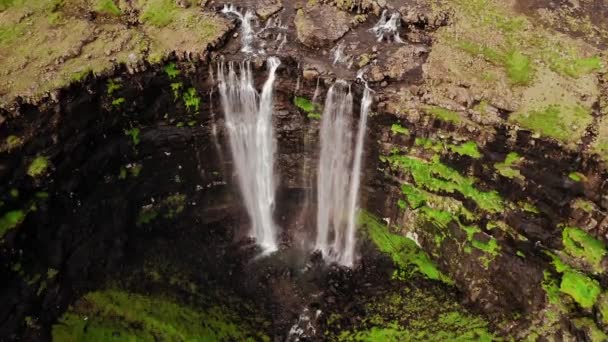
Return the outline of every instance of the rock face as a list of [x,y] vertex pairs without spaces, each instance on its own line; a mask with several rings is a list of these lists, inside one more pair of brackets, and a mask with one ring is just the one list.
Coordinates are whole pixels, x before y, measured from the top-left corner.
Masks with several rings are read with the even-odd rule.
[[348,32],[350,28],[351,20],[350,15],[331,6],[325,5],[315,5],[317,6],[307,7],[298,11],[294,20],[297,32],[298,40],[303,44],[311,48],[320,48],[333,46],[334,43]]

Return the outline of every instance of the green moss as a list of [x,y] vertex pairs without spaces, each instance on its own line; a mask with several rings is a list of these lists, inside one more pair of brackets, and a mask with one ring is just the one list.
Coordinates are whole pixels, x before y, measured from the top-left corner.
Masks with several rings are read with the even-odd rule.
[[528,113],[518,113],[511,116],[512,119],[522,126],[526,128],[539,133],[543,136],[553,138],[568,143],[578,143],[580,135],[576,133],[587,128],[593,120],[590,111],[580,106],[576,106],[568,108],[558,105],[551,105],[543,109],[532,111]]
[[189,111],[196,113],[199,111],[200,105],[201,100],[197,93],[197,92],[196,88],[190,87],[183,95],[183,100],[186,107]]
[[590,341],[608,341],[608,336],[602,331],[598,328],[594,321],[590,318],[577,318],[572,320],[572,322],[576,328],[585,331]]
[[600,297],[597,302],[597,307],[601,317],[602,322],[604,325],[608,325],[608,292],[604,292]]
[[119,7],[115,4],[114,0],[97,0],[96,9],[96,11],[107,14],[118,16],[122,13]]
[[507,71],[507,75],[513,84],[522,85],[528,84],[532,77],[532,68],[530,58],[517,50],[513,50],[506,55],[504,63]]
[[13,135],[9,135],[6,139],[6,147],[8,151],[10,151],[16,148],[17,148],[23,144],[23,139],[20,138],[20,137]]
[[542,283],[542,286],[545,291],[548,302],[557,305],[561,305],[560,290],[557,282],[551,275],[550,271],[545,270],[543,274],[544,274],[544,279]]
[[359,215],[359,223],[365,227],[369,237],[374,243],[380,251],[389,255],[397,267],[401,269],[406,269],[414,266],[415,270],[426,276],[430,279],[442,281],[448,284],[453,284],[452,280],[441,272],[434,264],[423,250],[417,246],[416,242],[407,237],[390,233],[387,228],[369,213],[362,211]]
[[157,209],[152,206],[146,206],[141,209],[136,220],[136,225],[139,226],[148,224],[155,220],[158,216],[159,214]]
[[474,185],[475,181],[473,178],[463,176],[457,171],[443,164],[439,161],[438,157],[434,157],[431,161],[427,161],[410,156],[400,155],[392,155],[386,159],[394,166],[410,172],[418,186],[433,192],[445,192],[450,193],[459,192],[465,197],[474,201],[483,210],[493,213],[503,212],[504,204],[502,199],[498,193],[494,191],[486,192],[478,190]]
[[586,232],[578,228],[570,227],[564,227],[562,234],[562,239],[564,246],[564,251],[573,257],[582,259],[593,267],[596,271],[601,272],[602,270],[601,264],[602,260],[607,253],[606,246],[599,240],[590,235]]
[[20,197],[19,196],[19,190],[14,188],[10,190],[10,196],[14,198]]
[[22,223],[26,216],[25,212],[21,210],[14,210],[5,213],[0,219],[0,239],[10,230],[15,228]]
[[579,272],[571,270],[566,270],[563,275],[560,287],[560,291],[570,296],[583,308],[591,308],[596,301],[601,291],[599,283],[595,280],[590,278]]
[[112,106],[118,107],[119,106],[125,103],[125,98],[121,97],[117,98],[112,101]]
[[395,134],[409,135],[410,133],[408,129],[404,127],[399,124],[393,124],[391,127],[391,131]]
[[174,96],[174,100],[178,100],[180,96],[180,93],[183,87],[183,84],[180,82],[174,82],[176,83],[171,83],[171,88]]
[[170,79],[174,79],[181,73],[179,69],[177,69],[177,67],[176,63],[172,62],[170,63],[168,63],[164,68],[164,70],[167,75]]
[[535,214],[540,214],[540,212],[538,208],[529,202],[525,201],[521,201],[517,203],[519,206],[523,211]]
[[521,174],[519,170],[516,169],[512,166],[516,166],[524,159],[515,152],[510,152],[506,157],[504,162],[493,164],[498,173],[502,176],[511,179],[517,178],[525,181],[525,177]]
[[481,158],[481,153],[480,153],[476,143],[474,142],[470,141],[460,145],[449,145],[448,148],[453,152],[458,154],[462,156],[468,156],[474,159],[477,159]]
[[49,163],[48,158],[47,158],[43,156],[37,156],[30,164],[28,168],[27,173],[30,177],[36,178],[45,174],[47,171],[49,167]]
[[114,92],[115,92],[121,89],[122,87],[122,85],[112,79],[109,79],[107,82],[107,94],[110,96],[112,96]]
[[140,143],[140,136],[139,138],[140,133],[140,129],[136,127],[129,130],[126,130],[124,131],[125,135],[130,136],[132,141],[133,145],[136,146]]
[[306,113],[308,118],[316,120],[321,120],[321,113],[320,115],[321,110],[320,106],[319,106],[306,98],[297,96],[294,99],[294,105],[298,108]]
[[424,109],[425,112],[443,121],[457,124],[461,122],[462,120],[460,116],[457,112],[436,106],[425,106]]
[[52,327],[53,341],[189,341],[252,340],[255,335],[237,324],[231,315],[218,307],[212,307],[203,312],[199,312],[166,299],[145,296],[114,290],[89,293],[76,303],[74,307],[60,318],[58,323]]
[[159,27],[163,27],[168,25],[173,22],[177,11],[175,1],[171,0],[146,0],[142,11],[140,17],[141,20],[155,26]]
[[177,194],[173,194],[161,200],[155,204],[146,205],[142,207],[136,220],[136,225],[139,226],[151,223],[159,217],[161,217],[168,219],[173,219],[184,211],[186,204],[186,195],[178,193]]
[[309,119],[316,120],[321,120],[321,114],[317,113],[311,113],[307,114],[307,116]]
[[86,77],[93,74],[93,70],[89,67],[77,72],[74,72],[71,76],[72,80],[76,81],[77,82],[83,81]]
[[572,172],[568,175],[569,179],[570,179],[576,182],[582,182],[587,180],[585,179],[587,179],[585,175],[579,172]]
[[588,213],[591,214],[595,211],[595,207],[594,203],[584,199],[578,198],[572,203],[572,207],[576,209],[579,209]]
[[24,34],[24,28],[19,25],[0,25],[0,46],[4,45],[8,45],[16,40]]
[[600,57],[596,56],[588,58],[579,58],[575,56],[569,56],[568,58],[564,58],[558,55],[552,54],[549,56],[551,69],[562,74],[565,74],[572,77],[579,77],[583,75],[588,74],[601,69],[602,66]]

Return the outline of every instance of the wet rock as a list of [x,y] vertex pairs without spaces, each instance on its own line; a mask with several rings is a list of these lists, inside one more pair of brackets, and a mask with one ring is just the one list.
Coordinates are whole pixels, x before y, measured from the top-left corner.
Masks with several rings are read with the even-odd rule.
[[345,35],[349,30],[352,16],[334,7],[323,5],[319,5],[298,10],[297,14],[294,21],[296,27],[298,40],[303,44],[309,47],[314,48],[330,47],[339,39]]
[[257,7],[256,12],[257,16],[264,20],[265,20],[279,11],[283,8],[282,1],[280,0],[262,0]]

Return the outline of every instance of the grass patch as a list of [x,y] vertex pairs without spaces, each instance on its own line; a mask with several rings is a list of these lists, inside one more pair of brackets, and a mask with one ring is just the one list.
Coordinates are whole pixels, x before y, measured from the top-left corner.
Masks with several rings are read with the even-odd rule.
[[201,100],[197,93],[197,92],[196,88],[190,87],[183,95],[183,100],[187,110],[197,113],[199,111],[200,105]]
[[[54,341],[201,341],[237,340],[242,341],[251,339],[257,334],[252,334],[237,323],[237,318],[219,307],[212,307],[203,312],[198,311],[166,299],[147,296],[115,290],[107,290],[87,294],[74,305],[67,313],[63,315],[52,329],[52,335]],[[266,336],[255,336],[264,340]]]
[[18,25],[0,25],[0,46],[10,44],[23,35],[24,31],[22,26]]
[[389,255],[397,267],[404,271],[413,266],[416,270],[430,279],[441,281],[447,284],[453,284],[452,280],[441,272],[430,259],[426,253],[411,239],[407,237],[395,234],[389,232],[388,228],[372,215],[362,210],[359,214],[359,224],[365,227],[369,237],[374,243],[380,251]]
[[564,245],[564,251],[568,254],[576,258],[579,258],[585,261],[593,267],[596,271],[601,272],[602,270],[601,264],[602,260],[607,253],[607,250],[605,244],[579,228],[569,227],[564,227],[562,234],[562,241]]
[[461,175],[458,171],[451,168],[440,162],[437,156],[433,157],[431,161],[427,161],[417,158],[405,155],[393,155],[387,158],[392,165],[410,173],[414,179],[416,185],[432,192],[445,192],[450,193],[459,192],[465,197],[472,200],[483,210],[492,213],[501,213],[504,209],[504,202],[500,195],[495,191],[480,191],[474,185],[475,179]]
[[494,167],[499,174],[504,177],[511,179],[517,178],[525,181],[525,177],[521,174],[519,170],[514,168],[513,166],[517,166],[523,159],[518,153],[514,152],[510,152],[502,163],[498,163],[494,164]]
[[530,58],[517,49],[499,50],[475,44],[476,43],[465,41],[458,43],[457,46],[470,54],[483,57],[491,63],[503,67],[511,83],[515,85],[525,85],[531,82],[533,71]]
[[306,98],[297,96],[294,99],[294,105],[298,108],[306,113],[308,118],[315,120],[320,120],[322,116],[320,113],[323,109],[319,106]]
[[449,145],[448,148],[453,152],[458,154],[462,156],[468,156],[474,159],[478,159],[482,156],[480,152],[476,143],[471,141],[470,141],[460,145]]
[[19,147],[23,144],[23,139],[17,136],[13,135],[9,135],[6,139],[5,144],[7,150],[10,151]]
[[137,146],[140,142],[140,129],[138,128],[133,128],[129,130],[125,130],[125,135],[130,136],[134,146]]
[[593,119],[589,111],[581,106],[576,106],[569,108],[565,108],[559,105],[551,105],[541,110],[537,110],[524,114],[522,113],[512,116],[513,120],[522,126],[526,128],[539,133],[543,136],[553,138],[566,143],[578,143],[582,133],[591,123]]
[[0,219],[0,238],[4,237],[7,232],[15,228],[22,223],[26,216],[25,212],[21,210],[14,210],[5,213]]
[[95,10],[98,12],[115,16],[119,16],[122,13],[120,9],[113,0],[97,0]]
[[110,96],[112,96],[114,92],[115,92],[121,89],[122,87],[122,85],[112,79],[109,79],[107,82],[107,94]]
[[49,163],[48,158],[47,158],[43,156],[37,156],[30,164],[27,170],[27,174],[32,177],[35,178],[44,175],[48,169],[49,165]]
[[112,106],[117,107],[118,107],[125,103],[125,98],[121,97],[117,98],[112,100]]
[[425,106],[424,109],[426,113],[431,115],[442,121],[456,124],[461,123],[462,119],[458,113],[447,109],[436,106]]
[[573,270],[566,270],[563,275],[560,287],[560,292],[564,293],[570,296],[582,307],[587,309],[593,307],[601,291],[599,283],[595,280],[588,277],[583,274]]
[[176,63],[172,62],[170,63],[169,63],[163,68],[168,77],[173,80],[174,79],[181,73],[179,69],[177,67]]
[[583,174],[579,172],[571,172],[568,176],[569,179],[576,182],[583,182],[587,180],[586,176]]
[[140,20],[141,20],[155,26],[159,27],[163,27],[168,25],[173,22],[175,16],[178,9],[175,4],[175,1],[171,0],[147,0],[144,6],[140,16]]
[[400,125],[401,124],[393,124],[391,127],[391,131],[395,134],[409,135],[410,134],[409,129]]

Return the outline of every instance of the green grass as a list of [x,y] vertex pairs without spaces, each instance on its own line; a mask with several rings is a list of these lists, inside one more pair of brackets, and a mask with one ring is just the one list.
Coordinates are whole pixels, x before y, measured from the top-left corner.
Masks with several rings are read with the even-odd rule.
[[474,159],[478,159],[482,156],[480,152],[476,143],[471,141],[470,141],[460,145],[448,145],[448,148],[453,152],[458,154],[462,156],[468,156]]
[[569,56],[567,59],[555,54],[550,54],[549,61],[551,69],[559,73],[567,75],[571,77],[576,78],[586,74],[588,74],[601,69],[602,67],[601,58],[597,56],[586,58],[578,58],[575,56]]
[[605,291],[600,297],[597,302],[598,311],[600,312],[601,318],[604,325],[608,325],[608,291]]
[[391,127],[391,131],[395,134],[409,135],[410,132],[409,131],[406,127],[404,127],[399,124],[393,124]]
[[179,69],[177,67],[176,63],[172,62],[170,63],[169,63],[163,68],[168,77],[173,80],[174,79],[181,73]]
[[10,151],[22,145],[23,143],[23,139],[17,136],[13,135],[9,135],[6,139],[6,148]]
[[576,182],[583,182],[587,180],[586,176],[583,174],[579,172],[571,172],[568,176],[568,178]]
[[120,9],[113,0],[97,0],[96,8],[96,11],[107,14],[115,16],[117,16],[121,15],[121,11]]
[[322,109],[316,104],[306,98],[302,97],[296,96],[293,101],[295,106],[307,114],[307,117],[314,120],[321,120],[321,115],[320,113]]
[[112,79],[109,79],[107,82],[107,94],[110,96],[112,96],[114,92],[115,92],[121,89],[122,87],[122,85]]
[[183,86],[182,82],[175,82],[170,85],[174,96],[174,100],[176,101],[179,99],[181,90],[182,90]]
[[190,111],[197,114],[200,108],[200,104],[201,100],[197,93],[196,89],[192,87],[191,87],[187,89],[187,90],[183,95],[183,100],[186,107],[188,111]]
[[174,21],[174,18],[178,9],[175,4],[175,1],[171,0],[147,0],[140,17],[141,20],[155,26],[159,27],[163,27],[168,25]]
[[456,124],[461,123],[462,119],[458,113],[447,109],[435,106],[424,106],[424,110],[426,113],[431,115],[442,121]]
[[117,107],[118,107],[125,103],[126,102],[125,98],[121,97],[117,98],[112,100],[112,106]]
[[[218,307],[207,308],[205,312],[200,312],[167,299],[146,296],[115,290],[88,293],[72,307],[52,328],[53,341],[90,341],[94,342],[119,341],[213,341],[227,340],[251,341],[255,335],[246,330],[236,322],[236,318],[230,313]],[[257,338],[268,339],[264,335]]]
[[372,215],[362,210],[359,215],[359,224],[365,227],[365,231],[380,251],[389,255],[397,267],[404,270],[414,266],[415,270],[426,276],[430,279],[442,281],[448,284],[453,284],[452,280],[441,272],[434,264],[427,255],[414,241],[407,237],[391,233],[385,225]]
[[505,160],[501,163],[497,163],[493,165],[497,171],[501,176],[511,179],[517,178],[523,180],[526,178],[521,174],[519,170],[514,168],[513,166],[517,166],[523,159],[520,155],[515,152],[510,152],[505,158]]
[[572,320],[572,322],[576,328],[586,331],[591,341],[608,341],[608,335],[601,330],[591,318],[577,318]]
[[604,243],[579,228],[571,227],[564,227],[562,234],[562,241],[564,245],[564,251],[573,257],[582,259],[592,266],[593,266],[596,271],[600,272],[602,271],[601,262],[608,252]]
[[501,213],[504,209],[504,202],[500,195],[494,191],[484,191],[478,190],[475,186],[475,179],[461,175],[458,171],[451,168],[441,163],[438,157],[434,157],[431,161],[428,161],[413,157],[404,155],[393,155],[387,158],[392,165],[410,173],[414,179],[417,186],[432,192],[445,192],[450,193],[459,192],[465,197],[472,200],[483,210],[492,213]]
[[49,162],[47,157],[42,156],[37,156],[30,164],[26,173],[30,176],[34,178],[41,176],[46,173],[47,170],[49,166]]
[[541,110],[530,111],[529,113],[519,113],[512,116],[512,119],[523,127],[539,133],[543,136],[553,138],[566,143],[578,143],[584,131],[592,122],[593,118],[588,110],[580,106],[576,106],[569,108],[565,108],[559,105],[551,105]]
[[495,65],[503,67],[511,83],[515,85],[526,85],[530,83],[533,75],[533,68],[530,58],[517,49],[499,50],[475,44],[472,42],[465,41],[457,43],[457,46],[470,54],[483,57],[491,63]]
[[594,305],[601,291],[599,283],[595,280],[588,277],[583,274],[573,270],[566,270],[563,275],[560,287],[560,292],[564,293],[570,296],[582,307],[588,309]]
[[134,146],[137,146],[140,142],[140,136],[139,138],[140,133],[140,129],[138,128],[133,128],[129,130],[125,130],[125,135],[130,136],[132,140]]
[[24,34],[24,28],[20,25],[0,25],[0,46],[9,44],[13,42]]
[[22,223],[26,216],[25,212],[21,210],[14,210],[5,213],[0,219],[0,239],[10,230],[15,228]]

